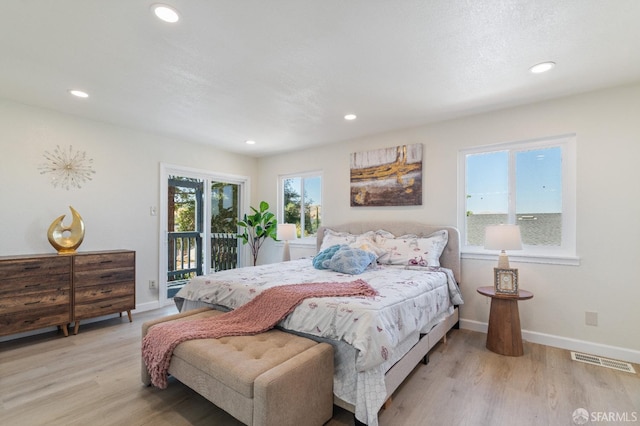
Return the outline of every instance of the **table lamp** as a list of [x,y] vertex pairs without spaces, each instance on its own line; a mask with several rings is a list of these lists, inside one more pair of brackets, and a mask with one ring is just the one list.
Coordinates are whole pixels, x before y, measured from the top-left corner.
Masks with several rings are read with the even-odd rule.
[[296,225],[294,224],[283,224],[277,224],[277,240],[284,241],[283,261],[290,261],[290,252],[289,241],[297,238]]
[[485,233],[484,248],[490,250],[501,250],[498,262],[498,268],[503,269],[509,269],[509,261],[505,250],[521,250],[522,248],[520,229],[518,225],[503,224],[501,225],[490,225],[485,228]]

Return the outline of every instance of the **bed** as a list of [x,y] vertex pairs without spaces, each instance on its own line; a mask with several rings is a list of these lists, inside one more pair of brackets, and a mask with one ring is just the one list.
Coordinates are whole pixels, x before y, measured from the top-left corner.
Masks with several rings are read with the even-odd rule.
[[[323,227],[318,230],[317,247],[318,253],[314,258],[229,270],[194,278],[173,297],[180,312],[207,306],[221,310],[231,310],[246,303],[266,288],[278,285],[317,282],[346,282],[361,278],[378,291],[379,295],[373,298],[308,298],[278,325],[280,329],[334,345],[335,351],[334,404],[354,413],[356,420],[371,426],[376,426],[378,411],[407,376],[458,320],[457,306],[463,303],[459,289],[460,275],[459,232],[453,227],[404,222],[368,222]],[[373,262],[357,275],[348,274],[335,260],[339,256],[332,254],[341,247],[341,253],[376,252]]]

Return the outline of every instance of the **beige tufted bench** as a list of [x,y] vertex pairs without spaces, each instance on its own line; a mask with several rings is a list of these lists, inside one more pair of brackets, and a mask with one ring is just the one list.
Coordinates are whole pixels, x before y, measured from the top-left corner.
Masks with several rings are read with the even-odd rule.
[[[247,425],[273,426],[298,425],[322,425],[332,417],[333,405],[333,347],[326,343],[319,343],[309,339],[277,330],[272,330],[257,335],[225,337],[218,339],[200,339],[183,342],[174,350],[169,371],[171,375],[216,405]],[[142,324],[142,337],[152,325],[167,321],[211,317],[223,313],[206,308],[169,316]],[[142,383],[150,386],[150,377],[142,361]]]

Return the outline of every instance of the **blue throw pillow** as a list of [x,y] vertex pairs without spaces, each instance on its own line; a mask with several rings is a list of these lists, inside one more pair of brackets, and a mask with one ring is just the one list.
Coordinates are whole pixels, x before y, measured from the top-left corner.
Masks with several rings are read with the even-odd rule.
[[324,266],[338,272],[354,275],[362,273],[371,263],[376,261],[376,255],[369,251],[355,248],[351,248],[347,246],[341,246],[338,251],[336,251],[329,261],[325,261]]
[[317,269],[330,269],[324,266],[324,262],[330,260],[335,253],[340,249],[341,245],[333,245],[319,252],[313,259],[313,266]]

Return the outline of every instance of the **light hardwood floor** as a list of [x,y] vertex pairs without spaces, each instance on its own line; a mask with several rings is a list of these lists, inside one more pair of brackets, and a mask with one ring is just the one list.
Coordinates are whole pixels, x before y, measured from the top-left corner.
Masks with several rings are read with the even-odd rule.
[[[140,326],[144,321],[173,313],[174,307],[136,314],[132,324],[126,318],[114,318],[81,326],[79,335],[66,337],[53,332],[0,343],[0,426],[69,425],[241,425],[237,421],[179,382],[171,379],[167,390],[143,387],[140,381]],[[640,376],[571,361],[570,352],[525,342],[525,356],[517,358],[505,357],[491,353],[485,347],[485,334],[453,329],[449,334],[447,344],[440,343],[432,351],[429,365],[420,365],[394,395],[390,408],[380,411],[379,420],[381,426],[450,425],[574,425],[572,414],[578,407],[593,412],[616,413],[636,422],[618,424],[640,424]],[[353,425],[351,414],[336,408],[329,426]],[[601,422],[609,425],[617,422]]]

